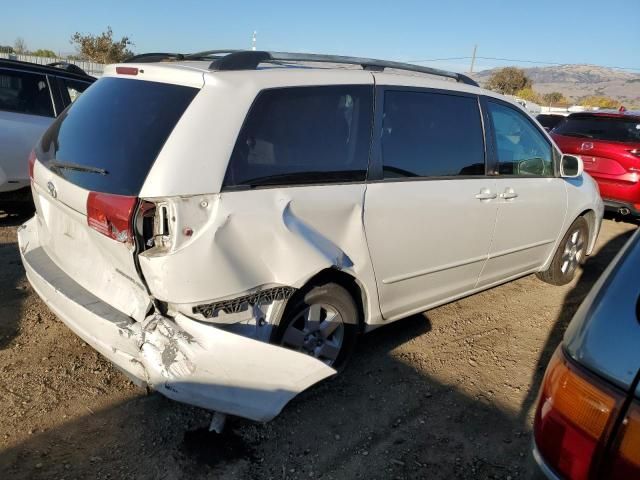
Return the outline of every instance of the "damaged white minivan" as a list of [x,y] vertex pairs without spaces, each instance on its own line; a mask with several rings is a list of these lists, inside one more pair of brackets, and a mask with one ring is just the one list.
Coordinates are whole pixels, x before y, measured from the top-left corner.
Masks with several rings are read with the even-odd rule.
[[232,52],[211,51],[192,55],[148,54],[112,67],[51,125],[30,157],[30,177],[37,214],[19,229],[19,244],[28,279],[53,312],[79,336],[133,378],[171,398],[222,413],[263,421],[273,418],[299,392],[342,369],[359,334],[410,315],[534,272],[555,285],[567,283],[593,248],[604,209],[598,190],[578,157],[563,155],[542,128],[519,106],[476,85],[464,75],[405,64],[358,58],[248,51]]

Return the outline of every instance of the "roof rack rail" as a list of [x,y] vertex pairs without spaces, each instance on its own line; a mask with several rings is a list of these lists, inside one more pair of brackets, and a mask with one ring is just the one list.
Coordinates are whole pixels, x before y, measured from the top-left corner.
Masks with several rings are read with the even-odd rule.
[[209,60],[213,58],[220,58],[225,55],[238,52],[239,50],[228,50],[213,50],[188,54],[161,52],[146,53],[135,55],[124,60],[122,63],[151,63],[167,61],[198,60],[196,59]]
[[241,70],[255,70],[260,63],[271,62],[306,62],[333,63],[359,65],[365,70],[376,71],[380,72],[387,68],[409,71],[450,78],[468,85],[479,86],[474,80],[467,76],[459,73],[405,63],[367,58],[331,55],[283,52],[276,52],[245,50],[237,51],[214,50],[186,56],[190,59],[200,58],[201,59],[227,52],[231,52],[214,60],[208,67],[212,70],[220,71]]
[[159,62],[169,60],[179,61],[183,59],[184,55],[177,53],[155,52],[151,53],[146,53],[132,56],[124,60],[122,63],[146,63]]
[[89,76],[82,68],[77,65],[68,62],[62,61],[57,61],[59,62],[48,63],[47,66],[59,68],[68,72],[74,73],[80,75]]

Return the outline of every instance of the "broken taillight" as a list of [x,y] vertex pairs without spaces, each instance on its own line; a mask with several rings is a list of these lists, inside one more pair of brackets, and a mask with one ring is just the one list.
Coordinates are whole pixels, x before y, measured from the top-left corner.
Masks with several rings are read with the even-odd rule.
[[567,360],[559,347],[550,362],[544,378],[534,423],[535,442],[546,463],[564,478],[575,480],[590,478],[598,467],[597,460],[605,445],[607,431],[616,416],[622,402],[622,396],[595,378],[587,377]]
[[137,197],[110,194],[94,192],[90,192],[87,201],[87,222],[90,227],[102,234],[119,242],[124,243],[132,244],[134,237],[133,232],[132,217],[137,201]]
[[28,170],[30,179],[33,179],[34,167],[35,167],[36,155],[35,150],[32,150],[29,155],[28,160]]

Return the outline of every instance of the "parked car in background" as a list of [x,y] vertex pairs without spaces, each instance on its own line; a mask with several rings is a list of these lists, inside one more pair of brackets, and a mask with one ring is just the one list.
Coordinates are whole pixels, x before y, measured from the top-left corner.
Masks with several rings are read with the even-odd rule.
[[29,153],[45,130],[50,126],[56,116],[77,98],[95,79],[74,65],[59,63],[46,66],[14,60],[0,59],[0,146],[0,206],[10,202],[30,200],[28,161]]
[[[381,60],[248,51],[225,54],[218,51],[191,55],[148,54],[114,66],[51,125],[31,155],[32,187],[37,214],[18,230],[20,250],[30,283],[55,313],[82,338],[134,378],[173,399],[260,421],[272,419],[295,394],[344,368],[359,333],[532,273],[557,286],[571,281],[578,266],[593,249],[604,210],[595,182],[582,172],[580,158],[562,154],[538,123],[518,105],[479,87],[465,75]],[[312,68],[313,62],[356,64],[363,69]]]
[[536,119],[548,132],[554,128],[565,119],[566,115],[560,114],[548,113],[543,114],[537,114]]
[[576,313],[565,334],[564,339],[549,363],[541,388],[534,425],[534,457],[542,470],[549,478],[576,479],[598,478],[617,479],[640,479],[640,268],[640,230],[636,232],[596,284]]
[[640,114],[585,112],[571,114],[550,133],[563,152],[582,156],[585,170],[597,181],[606,209],[625,215],[629,214],[640,218]]

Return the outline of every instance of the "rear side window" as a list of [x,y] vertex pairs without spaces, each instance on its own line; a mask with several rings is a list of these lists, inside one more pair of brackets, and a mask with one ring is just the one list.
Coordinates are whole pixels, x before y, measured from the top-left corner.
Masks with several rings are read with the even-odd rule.
[[384,99],[384,114],[382,139],[383,178],[421,177],[439,177],[473,175],[481,175],[485,174],[483,130],[477,98],[415,91],[386,91]]
[[555,128],[554,132],[565,136],[569,136],[599,140],[632,143],[640,142],[640,120],[629,118],[600,117],[594,116],[578,116],[574,117],[570,116],[561,124]]
[[0,110],[26,114],[53,117],[54,113],[50,91],[46,77],[42,75],[31,73],[8,70],[0,70]]
[[373,86],[351,86],[299,87],[265,90],[256,99],[241,130],[232,154],[224,181],[225,187],[364,181],[367,171],[373,104]]
[[83,188],[94,191],[125,195],[138,195],[155,159],[178,121],[199,90],[195,88],[162,83],[107,77],[99,80],[78,97],[74,103],[58,117],[43,136],[37,157],[55,173]]

